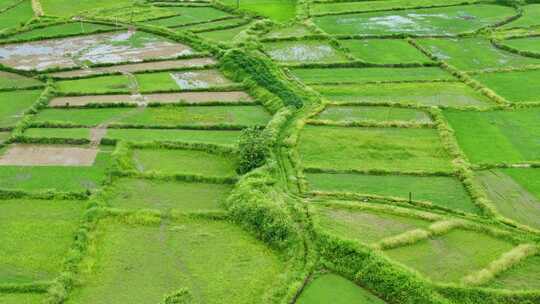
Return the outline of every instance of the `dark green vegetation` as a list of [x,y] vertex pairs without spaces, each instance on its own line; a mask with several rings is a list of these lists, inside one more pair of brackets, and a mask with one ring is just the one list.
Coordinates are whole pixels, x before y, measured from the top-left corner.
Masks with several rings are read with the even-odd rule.
[[294,304],[360,303],[441,304],[540,304],[540,210],[539,98],[537,87],[540,63],[538,4],[519,1],[399,0],[371,1],[268,0],[180,1],[128,0],[0,0],[0,235],[0,303],[55,304],[108,303],[161,304],[227,303]]

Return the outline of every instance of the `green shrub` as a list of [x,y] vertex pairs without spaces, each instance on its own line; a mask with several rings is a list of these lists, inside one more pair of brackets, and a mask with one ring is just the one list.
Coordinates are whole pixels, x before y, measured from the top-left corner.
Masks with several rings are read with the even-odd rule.
[[269,138],[266,132],[260,127],[251,127],[243,130],[239,138],[238,146],[239,148],[239,166],[237,170],[238,174],[244,174],[265,164],[270,153],[269,144]]

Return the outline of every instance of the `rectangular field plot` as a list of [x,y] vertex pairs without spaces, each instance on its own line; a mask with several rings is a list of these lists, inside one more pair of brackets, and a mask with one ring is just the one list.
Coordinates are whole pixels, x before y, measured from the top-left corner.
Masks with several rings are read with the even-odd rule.
[[196,71],[170,72],[137,74],[136,78],[140,88],[141,92],[167,91],[174,90],[190,90],[225,87],[235,84],[224,77],[221,73],[216,70],[198,70]]
[[225,200],[232,188],[231,185],[212,184],[170,181],[163,181],[139,179],[122,179],[115,182],[113,189],[107,201],[112,207],[127,209],[147,209],[168,210],[172,209],[184,212],[219,209],[221,202]]
[[368,291],[348,280],[340,276],[332,274],[324,274],[317,277],[306,286],[296,303],[301,304],[315,304],[322,303],[345,304],[355,303],[358,304],[384,304],[385,302],[375,296]]
[[363,243],[370,244],[377,242],[384,238],[396,235],[418,228],[425,228],[431,224],[431,222],[415,218],[402,216],[379,212],[321,207],[316,207],[317,226],[328,232],[344,238],[358,241]]
[[227,44],[230,44],[234,39],[237,36],[242,32],[250,28],[251,24],[244,25],[237,27],[228,29],[211,31],[199,33],[197,35],[203,38],[211,41],[215,43],[216,42]]
[[235,146],[242,131],[222,130],[185,130],[143,129],[108,129],[105,138],[116,141],[121,140],[132,142],[151,142],[155,141],[162,142],[176,142],[199,143],[205,143],[230,146]]
[[[505,40],[501,43],[503,44],[517,50],[535,53],[540,53],[540,37],[536,36],[532,36],[534,37],[529,37],[513,39]],[[540,20],[539,23],[540,25]]]
[[307,40],[301,41],[285,41],[265,43],[264,46],[266,53],[275,61],[283,63],[297,63],[320,62],[339,62],[348,61],[348,59],[343,52],[336,49],[327,41]]
[[63,260],[73,242],[73,236],[76,230],[84,208],[84,202],[72,201],[51,201],[45,200],[16,199],[12,200],[0,200],[0,243],[0,284],[17,284],[52,280],[61,272]]
[[24,91],[20,91],[0,92],[0,128],[13,127],[22,117],[25,111],[31,107],[37,100],[41,94],[41,90],[26,90]]
[[510,28],[523,27],[530,27],[540,25],[540,4],[531,4],[520,7],[523,9],[523,16],[514,21],[504,25],[502,28],[506,29]]
[[493,46],[487,38],[473,38],[447,39],[425,39],[417,40],[417,42],[435,56],[456,67],[467,71],[476,70],[516,67],[521,67],[529,65],[536,65],[540,64],[540,59],[530,58],[522,56],[498,49]]
[[155,94],[144,94],[144,100],[150,104],[155,103],[185,103],[194,104],[217,103],[255,102],[251,96],[244,92],[240,91],[215,91],[210,92],[192,92]]
[[24,293],[18,293],[4,294],[0,293],[0,302],[4,304],[39,304],[43,303],[46,296],[42,294]]
[[469,274],[484,268],[490,263],[500,257],[503,253],[510,251],[514,246],[510,243],[481,233],[462,230],[453,230],[445,235],[422,241],[416,244],[385,251],[388,256],[416,270],[436,282],[459,282],[460,279]]
[[540,256],[536,255],[537,256],[530,257],[508,270],[498,275],[495,279],[483,287],[491,288],[499,288],[511,290],[522,290],[533,289],[537,290],[540,289]]
[[195,32],[200,32],[211,31],[215,29],[218,30],[225,28],[231,28],[244,25],[251,21],[249,19],[237,18],[230,18],[221,20],[205,23],[184,26],[180,29]]
[[261,106],[251,106],[169,106],[151,107],[124,117],[118,120],[119,123],[149,125],[171,126],[180,125],[194,125],[198,126],[221,125],[237,125],[246,126],[265,125],[271,118],[270,114]]
[[127,75],[115,75],[111,76],[104,76],[70,80],[64,80],[56,82],[56,85],[59,91],[66,94],[83,94],[85,95],[111,93],[123,93],[127,94],[135,90],[136,90],[136,84],[132,82]]
[[335,192],[354,192],[369,195],[373,195],[408,199],[410,192],[413,200],[431,202],[435,205],[456,210],[472,213],[479,213],[479,209],[474,204],[460,181],[453,177],[433,176],[386,175],[341,174],[308,173],[306,176],[311,189],[316,191]]
[[397,11],[320,16],[314,18],[315,24],[328,33],[334,35],[392,35],[401,33],[419,35],[451,35],[474,30],[496,23],[516,14],[513,8],[503,6],[482,4],[480,5],[473,5]]
[[34,13],[32,7],[31,1],[21,1],[18,5],[6,11],[1,14],[2,19],[0,22],[0,30],[7,28],[15,27],[21,24],[21,23],[25,23],[34,17]]
[[53,190],[67,192],[80,192],[88,190],[94,190],[102,184],[106,177],[107,171],[111,163],[110,153],[104,152],[99,152],[92,167],[70,166],[0,166],[0,189],[34,191],[38,191]]
[[0,89],[19,89],[39,86],[43,86],[42,82],[35,79],[22,76],[18,74],[11,73],[0,71]]
[[324,111],[314,117],[314,119],[338,122],[356,121],[361,122],[409,122],[428,123],[432,121],[430,117],[426,112],[419,110],[406,108],[371,106],[332,106],[327,107]]
[[53,98],[49,103],[49,107],[79,107],[91,105],[101,105],[108,104],[106,105],[119,104],[131,104],[136,105],[138,101],[138,97],[135,95],[131,95],[125,94],[123,95],[95,95],[79,96],[57,97]]
[[363,40],[350,39],[346,40],[341,40],[340,42],[342,46],[347,48],[356,58],[370,63],[385,64],[410,63],[418,63],[431,62],[431,59],[426,56],[410,44],[405,40],[393,39],[369,39]]
[[459,107],[472,106],[487,107],[490,103],[489,99],[480,93],[475,91],[468,86],[462,83],[451,83],[427,82],[423,83],[398,83],[376,84],[336,85],[317,85],[312,87],[332,102],[357,103],[365,102],[370,103],[389,103],[387,102],[406,104],[432,106]]
[[120,0],[112,2],[108,0],[83,0],[75,2],[68,0],[42,0],[42,5],[44,12],[47,14],[66,17],[81,14],[81,13],[86,14],[90,11],[98,9],[109,9],[113,7],[117,7],[116,8],[125,6],[132,5],[132,0]]
[[108,221],[102,222],[99,229],[101,237],[98,244],[94,272],[85,273],[83,286],[74,290],[67,303],[131,303],[136,304],[159,303],[165,296],[183,288],[187,289],[194,303],[220,304],[224,303],[247,304],[258,302],[266,292],[271,292],[272,286],[285,268],[279,256],[240,228],[228,223],[186,219],[182,221],[156,227],[146,226],[123,226]]
[[[136,62],[152,58],[171,58],[183,55],[193,54],[193,50],[187,46],[169,41],[163,38],[142,32],[130,31],[118,32],[66,38],[4,45],[0,47],[0,63],[15,68],[25,70],[44,70],[52,68],[65,68],[79,66],[80,62],[97,64],[127,62]],[[72,54],[68,58],[67,54]]]
[[299,37],[306,36],[314,33],[306,26],[302,24],[295,24],[293,25],[289,25],[275,29],[265,35],[264,38],[274,38],[295,37]]
[[85,167],[92,166],[99,150],[94,148],[85,148],[65,146],[39,145],[32,145],[12,144],[0,157],[0,166],[81,166]]
[[25,130],[23,134],[26,138],[37,139],[63,139],[90,140],[91,133],[90,129],[82,128],[30,128]]
[[[279,22],[284,22],[295,18],[296,14],[296,7],[297,1],[293,0],[248,0],[241,3],[240,8],[243,10],[247,10],[266,17]],[[237,3],[235,0],[224,0],[223,3],[231,7],[236,7]]]
[[133,154],[133,161],[137,169],[142,172],[157,172],[165,174],[176,174],[199,175],[207,176],[228,177],[236,175],[235,171],[237,166],[235,158],[231,155],[219,154],[215,154],[202,151],[188,150],[164,150],[143,149],[141,150],[135,150]]
[[70,71],[59,72],[50,74],[52,76],[56,78],[65,78],[98,75],[110,73],[130,73],[148,71],[155,71],[176,69],[207,66],[216,64],[215,59],[203,57],[205,58],[199,58],[176,60],[165,60],[159,61],[138,63],[115,65],[113,66],[88,68]]
[[540,169],[505,169],[482,171],[476,173],[477,178],[481,183],[489,197],[501,214],[517,222],[528,225],[536,229],[540,229]]
[[452,171],[450,157],[442,146],[438,133],[431,129],[366,128],[335,127],[319,126],[306,126],[302,132],[300,138],[299,150],[304,166],[318,168],[344,170],[350,169],[361,170],[417,171],[443,171],[448,172]]
[[476,79],[494,91],[494,92],[512,102],[518,103],[525,102],[540,102],[540,93],[538,90],[538,84],[540,81],[540,70],[531,70],[529,71],[522,71],[499,73],[486,73],[473,76]]
[[366,1],[336,2],[315,2],[310,6],[312,15],[334,14],[352,12],[365,12],[383,10],[389,10],[399,8],[413,8],[423,6],[432,6],[436,5],[445,6],[464,3],[462,0],[399,0],[371,1]]
[[364,83],[400,81],[425,81],[450,80],[454,77],[438,67],[428,68],[323,68],[293,69],[292,74],[304,82],[308,84],[335,83]]
[[33,123],[38,123],[50,122],[62,124],[71,124],[79,126],[86,126],[84,127],[96,126],[103,123],[116,121],[123,117],[127,116],[141,110],[137,108],[85,108],[83,109],[73,108],[67,109],[45,109],[39,112],[32,120]]
[[472,112],[447,110],[444,113],[455,133],[459,144],[461,148],[472,162],[477,164],[482,163],[511,163],[540,160],[540,143],[538,140],[538,134],[540,134],[540,109],[530,108],[511,111]]
[[13,35],[1,40],[6,41],[18,41],[40,39],[45,39],[53,37],[57,38],[63,36],[68,36],[88,34],[103,31],[110,31],[115,29],[115,27],[106,25],[87,23],[83,23],[77,22],[75,23],[69,23],[54,25],[23,32],[19,34]]
[[223,11],[221,11],[211,7],[170,7],[167,9],[174,9],[179,15],[174,16],[167,18],[163,18],[154,20],[146,21],[145,23],[153,25],[168,27],[176,27],[189,24],[198,23],[202,22],[230,17],[231,15]]

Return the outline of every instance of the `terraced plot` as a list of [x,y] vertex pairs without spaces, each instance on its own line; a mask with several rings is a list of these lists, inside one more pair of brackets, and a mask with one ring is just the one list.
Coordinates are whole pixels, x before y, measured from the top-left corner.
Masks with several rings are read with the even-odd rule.
[[540,4],[529,4],[531,5],[526,5],[522,7],[523,11],[523,16],[520,18],[503,26],[502,28],[509,28],[530,27],[540,25]]
[[0,72],[0,89],[4,90],[9,89],[22,89],[31,87],[42,86],[43,83],[35,79],[30,78],[22,76],[17,74],[5,72]]
[[461,4],[464,2],[460,0],[396,0],[374,1],[366,0],[368,1],[353,1],[349,2],[345,1],[332,2],[328,1],[316,2],[312,4],[312,8],[311,10],[314,15],[335,14],[341,14],[349,12],[358,12],[379,11],[395,9],[408,8],[439,6],[445,6]]
[[418,123],[427,123],[431,122],[431,119],[427,113],[419,110],[404,108],[391,107],[371,106],[338,106],[332,105],[313,118],[316,120],[320,120],[337,123],[344,122],[374,122],[381,123],[385,122]]
[[252,24],[244,25],[228,29],[209,31],[200,33],[197,35],[203,38],[207,39],[215,43],[220,43],[228,45],[234,42],[235,38],[243,32],[249,29]]
[[265,43],[264,47],[267,54],[273,59],[278,62],[285,63],[298,63],[321,62],[337,62],[348,61],[348,59],[343,52],[334,48],[329,42],[312,40],[306,40],[304,41],[284,41]]
[[231,146],[235,146],[241,131],[223,130],[185,130],[180,129],[176,130],[140,129],[108,129],[105,138],[110,140],[117,141],[123,140],[131,142],[148,142],[157,141],[172,142],[203,143]]
[[41,94],[41,90],[26,90],[24,91],[16,91],[0,92],[0,128],[12,127],[21,119],[24,112],[30,108],[37,100]]
[[358,59],[371,63],[382,64],[405,63],[421,63],[430,62],[430,59],[404,40],[392,39],[371,39],[359,40],[351,39],[349,40],[340,40],[340,44],[351,52]]
[[540,94],[536,89],[538,81],[540,80],[540,70],[531,70],[529,71],[521,71],[501,73],[487,73],[473,76],[479,81],[494,91],[501,96],[512,102],[518,103],[535,102],[540,102]]
[[[298,299],[297,303],[304,304],[311,304],[329,302],[337,304],[355,303],[362,304],[383,304],[385,302],[349,281],[342,277],[332,274],[323,274],[312,280]],[[336,293],[340,295],[338,298],[335,297]]]
[[91,34],[91,33],[111,31],[117,29],[116,27],[106,25],[89,23],[83,23],[77,22],[75,23],[69,23],[54,25],[43,28],[39,28],[20,33],[1,40],[2,41],[17,41],[34,40],[38,39],[41,40],[51,38],[55,38],[79,35]]
[[206,22],[212,20],[216,20],[232,16],[223,11],[210,7],[171,7],[166,8],[170,10],[175,10],[179,14],[167,18],[163,18],[147,21],[146,23],[158,26],[171,27],[177,27],[197,23]]
[[520,51],[522,51],[534,53],[540,53],[540,38],[535,36],[531,36],[533,37],[519,38],[506,40],[502,42],[502,44],[512,48],[513,49]]
[[504,272],[485,287],[494,288],[498,288],[518,290],[536,289],[540,288],[540,256],[534,256],[527,259],[522,263],[509,270]]

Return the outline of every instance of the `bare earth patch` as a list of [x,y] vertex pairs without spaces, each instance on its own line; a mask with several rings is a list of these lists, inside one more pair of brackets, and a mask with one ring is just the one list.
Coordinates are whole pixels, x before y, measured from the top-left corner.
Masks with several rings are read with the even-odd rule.
[[129,62],[139,62],[145,59],[156,58],[171,58],[189,54],[193,54],[193,50],[185,45],[171,42],[159,37],[135,31],[118,32],[76,37],[38,41],[16,44],[9,44],[0,47],[0,63],[20,70],[45,70],[51,68],[65,68],[85,65],[89,62],[95,64]]
[[141,97],[134,95],[102,95],[92,96],[79,96],[61,97],[57,97],[51,100],[49,104],[50,107],[60,107],[71,106],[76,107],[85,106],[89,104],[106,104],[108,103],[113,104],[126,103],[133,104],[137,104],[137,99]]
[[144,95],[146,102],[151,103],[177,103],[182,101],[190,103],[226,102],[249,101],[253,101],[252,97],[247,94],[247,93],[239,91],[234,91],[230,92],[189,92],[181,93],[159,94],[154,94]]
[[126,73],[126,72],[133,73],[141,71],[155,71],[166,70],[190,67],[200,67],[217,64],[215,60],[211,58],[194,58],[196,59],[174,60],[167,60],[163,61],[139,63],[105,67],[92,68],[70,71],[54,73],[50,75],[59,78],[66,78],[98,75],[115,72]]
[[99,150],[94,148],[87,148],[60,146],[40,145],[22,145],[16,144],[9,147],[7,151],[0,157],[0,165],[7,166],[92,166]]

